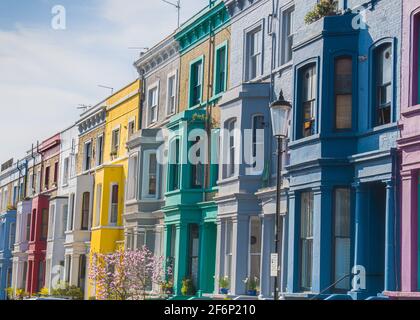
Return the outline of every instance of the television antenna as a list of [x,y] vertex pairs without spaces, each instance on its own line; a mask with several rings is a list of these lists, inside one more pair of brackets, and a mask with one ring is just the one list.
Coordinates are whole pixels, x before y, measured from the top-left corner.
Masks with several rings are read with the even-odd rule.
[[112,87],[107,86],[103,85],[98,85],[98,87],[106,89],[111,90],[111,96],[113,94],[114,90],[114,88]]
[[180,26],[180,17],[181,5],[181,1],[179,0],[175,1],[177,2],[173,2],[166,0],[161,0],[164,2],[176,8],[177,10],[177,15],[178,17],[177,28],[181,27]]

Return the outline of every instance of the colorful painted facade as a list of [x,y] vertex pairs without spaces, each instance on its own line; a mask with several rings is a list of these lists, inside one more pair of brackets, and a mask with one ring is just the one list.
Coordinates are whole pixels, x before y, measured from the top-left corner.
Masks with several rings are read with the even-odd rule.
[[401,285],[396,292],[389,292],[389,296],[404,298],[420,298],[420,255],[419,250],[420,246],[419,237],[419,184],[420,154],[419,150],[420,142],[420,132],[418,126],[420,115],[420,74],[419,70],[420,62],[420,4],[415,1],[403,1],[403,17],[401,71],[401,118],[400,122],[401,136],[398,142],[398,147],[401,154],[401,233],[402,240],[401,253]]
[[[120,248],[135,250],[146,246],[157,256],[163,256],[172,268],[173,293],[176,299],[188,283],[191,295],[212,298],[273,299],[275,283],[270,256],[276,252],[279,257],[277,288],[284,299],[361,299],[420,298],[419,209],[420,132],[417,125],[420,114],[420,7],[415,1],[373,0],[337,1],[337,13],[306,24],[305,17],[318,1],[218,0],[213,1],[158,44],[142,54],[134,64],[140,77],[91,108],[87,108],[71,126],[27,152],[22,160],[5,162],[0,173],[0,299],[6,299],[6,288],[21,289],[34,295],[45,287],[51,292],[61,282],[80,288],[87,299],[95,297],[95,284],[88,280],[89,263],[94,253],[111,253]],[[281,172],[277,172],[276,140],[273,136],[269,105],[282,96],[293,105],[288,136],[283,147]],[[277,201],[280,209],[277,253],[275,227]],[[280,199],[277,199],[276,178],[281,173],[283,178]],[[200,160],[194,164],[189,157],[192,149]],[[351,281],[363,276],[365,281]],[[251,287],[250,279],[259,283]]]
[[[92,230],[90,246],[90,256],[94,253],[111,253],[124,246],[124,237],[123,214],[125,203],[126,182],[128,177],[128,154],[126,146],[129,137],[137,131],[140,100],[140,81],[136,80],[110,97],[106,100],[106,116],[104,136],[105,142],[103,152],[103,164],[95,169],[95,173],[93,206],[93,214],[86,213],[85,220],[82,219],[82,225],[88,229],[91,225]],[[93,296],[93,287],[88,293]],[[89,201],[85,199],[86,203]]]

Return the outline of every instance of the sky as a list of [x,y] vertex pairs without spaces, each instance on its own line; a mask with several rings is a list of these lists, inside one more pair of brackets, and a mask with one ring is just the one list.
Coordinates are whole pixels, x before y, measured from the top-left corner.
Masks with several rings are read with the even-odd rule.
[[[99,87],[101,85],[119,89],[137,78],[137,73],[132,63],[139,57],[139,50],[128,48],[151,47],[177,28],[177,14],[176,9],[160,0],[0,0],[0,164],[12,158],[17,159],[22,158],[33,143],[44,140],[63,130],[76,122],[81,111],[79,105],[95,105],[110,94],[110,90]],[[181,0],[181,22],[186,20],[208,4],[208,0]]]

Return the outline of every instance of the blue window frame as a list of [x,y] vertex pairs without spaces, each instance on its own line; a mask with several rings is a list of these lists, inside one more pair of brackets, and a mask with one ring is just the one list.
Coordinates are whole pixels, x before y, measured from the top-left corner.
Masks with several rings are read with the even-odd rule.
[[352,115],[353,93],[352,95],[353,87],[353,61],[351,56],[343,56],[336,58],[335,63],[334,83],[335,123],[335,130],[348,130],[352,129]]
[[296,138],[299,139],[312,136],[312,135],[316,134],[317,102],[318,96],[317,64],[314,62],[306,65],[299,69],[297,73],[297,97],[298,105],[296,123]]
[[414,51],[413,72],[414,78],[413,89],[413,104],[420,104],[420,12],[414,16],[414,30],[413,45]]
[[373,78],[373,86],[372,90],[373,94],[373,114],[372,118],[373,122],[373,126],[380,126],[392,123],[393,119],[393,98],[394,92],[393,88],[394,66],[393,60],[394,58],[392,42],[388,41],[377,44],[373,50],[373,70],[372,74]]

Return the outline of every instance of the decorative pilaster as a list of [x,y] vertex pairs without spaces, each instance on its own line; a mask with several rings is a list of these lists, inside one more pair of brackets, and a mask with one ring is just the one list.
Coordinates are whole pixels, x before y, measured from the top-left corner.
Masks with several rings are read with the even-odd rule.
[[261,258],[260,291],[261,289],[260,296],[263,298],[267,298],[272,297],[273,293],[272,286],[271,270],[270,266],[271,262],[271,255],[274,250],[273,242],[274,236],[274,231],[275,219],[274,215],[267,215],[263,217],[262,224],[262,239]]
[[395,180],[390,180],[386,182],[386,223],[385,246],[385,291],[395,291],[397,286],[397,278],[396,271],[397,267],[396,252],[396,228],[397,222],[396,224],[395,189]]

